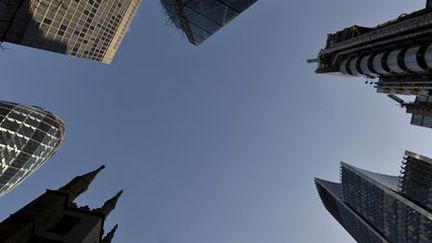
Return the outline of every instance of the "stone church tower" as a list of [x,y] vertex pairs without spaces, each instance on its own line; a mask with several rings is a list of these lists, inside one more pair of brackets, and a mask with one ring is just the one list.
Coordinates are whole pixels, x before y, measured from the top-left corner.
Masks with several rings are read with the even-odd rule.
[[104,167],[104,165],[96,170],[80,176],[76,177],[66,185],[56,190],[48,190],[36,199],[5,220],[0,225],[0,242],[5,243],[110,243],[117,229],[117,224],[109,233],[104,236],[104,223],[106,218],[115,207],[117,202],[121,195],[122,191],[107,201],[99,208],[95,209],[91,209],[87,206],[79,207],[73,202],[79,195],[85,192],[90,184],[97,175]]

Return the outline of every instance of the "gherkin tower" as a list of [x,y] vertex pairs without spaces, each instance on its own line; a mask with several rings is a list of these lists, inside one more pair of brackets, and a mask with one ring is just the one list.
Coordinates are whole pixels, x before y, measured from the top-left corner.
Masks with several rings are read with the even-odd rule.
[[32,106],[2,101],[0,101],[0,197],[11,190],[38,169],[59,149],[65,130],[63,122],[57,117],[51,113],[39,107]]

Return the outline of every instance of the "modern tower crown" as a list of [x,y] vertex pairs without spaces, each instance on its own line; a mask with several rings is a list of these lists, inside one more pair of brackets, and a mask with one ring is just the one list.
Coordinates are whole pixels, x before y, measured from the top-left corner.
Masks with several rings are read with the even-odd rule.
[[432,194],[428,192],[432,190],[432,159],[407,151],[405,155],[400,176],[388,176],[356,168],[345,163],[341,163],[341,171],[342,183],[335,183],[319,179],[315,179],[316,186],[324,206],[351,235],[357,242],[432,242]]
[[65,129],[63,122],[51,113],[42,109],[43,108],[2,101],[0,101],[0,197],[11,190],[43,165],[60,147],[63,137]]

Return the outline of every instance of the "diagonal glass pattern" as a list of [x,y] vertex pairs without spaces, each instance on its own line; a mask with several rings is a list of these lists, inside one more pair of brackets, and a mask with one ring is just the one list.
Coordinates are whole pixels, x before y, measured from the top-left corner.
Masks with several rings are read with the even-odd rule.
[[52,156],[59,148],[62,140],[65,128],[62,121],[49,112],[41,108],[1,101],[0,102],[0,197],[11,190],[44,164],[46,160]]

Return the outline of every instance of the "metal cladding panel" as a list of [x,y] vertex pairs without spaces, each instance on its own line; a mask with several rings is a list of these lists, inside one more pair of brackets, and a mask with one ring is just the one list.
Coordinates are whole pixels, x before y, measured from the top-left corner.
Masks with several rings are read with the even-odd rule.
[[168,16],[172,23],[183,32],[192,44],[197,45],[201,43],[249,7],[254,4],[257,0],[196,0],[192,1],[178,0],[161,0],[161,4],[165,9]]
[[359,59],[360,58],[357,57],[353,58],[350,62],[349,69],[353,76],[357,76],[361,75],[361,74],[357,68],[357,63]]
[[432,128],[432,96],[426,95],[417,95],[415,100],[413,103],[406,105],[407,113],[412,113],[411,124],[428,128]]
[[64,132],[64,125],[61,120],[50,113],[38,107],[23,105],[7,102],[0,101],[0,196],[11,190],[44,164],[46,160],[54,154],[58,149],[61,143]]
[[407,50],[404,56],[404,62],[407,68],[411,71],[417,73],[428,73],[427,71],[423,69],[419,63],[418,59],[419,51],[421,47],[422,46],[414,46],[416,47],[412,47]]
[[432,45],[429,45],[426,49],[424,56],[425,61],[428,67],[431,68],[432,68]]
[[347,68],[349,60],[345,60],[341,63],[340,68],[340,72],[345,75],[351,75],[351,73],[349,73],[348,68]]
[[363,56],[360,61],[360,67],[361,73],[362,73],[367,76],[373,77],[377,77],[378,75],[372,71],[369,67],[369,63],[371,60],[372,56],[370,55],[365,55],[367,56]]
[[403,163],[401,173],[401,193],[410,199],[423,207],[427,208],[432,211],[432,204],[431,206],[432,198],[432,159],[421,156],[416,156],[413,153],[409,152]]
[[[343,198],[346,203],[364,219],[369,223],[391,242],[432,242],[432,214],[420,206],[397,193],[395,189],[390,188],[393,184],[391,177],[370,172],[364,171],[348,165],[342,164],[342,176]],[[389,177],[390,181],[384,178]]]
[[400,48],[399,50],[395,50],[390,52],[387,58],[387,64],[390,70],[398,74],[405,74],[406,72],[406,71],[402,69],[402,68],[399,64],[399,57],[401,54],[402,50]]
[[387,71],[385,67],[383,65],[383,60],[386,53],[380,53],[373,57],[372,64],[374,69],[377,73],[386,76],[388,76],[393,75],[388,71]]
[[432,116],[427,116],[419,114],[413,114],[411,120],[411,125],[415,125],[427,128],[432,128]]

